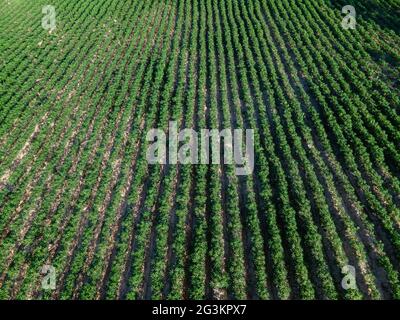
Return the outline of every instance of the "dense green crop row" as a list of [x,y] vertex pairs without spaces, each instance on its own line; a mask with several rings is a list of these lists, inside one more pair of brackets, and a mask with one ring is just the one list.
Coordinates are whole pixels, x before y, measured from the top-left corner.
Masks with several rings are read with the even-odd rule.
[[[57,28],[51,32],[41,27],[42,6],[49,3],[42,1],[4,1],[0,18],[0,299],[369,299],[400,298],[400,92],[397,81],[400,74],[400,37],[395,13],[400,7],[399,0],[351,2],[358,12],[356,29],[345,30],[341,26],[343,1],[237,0],[170,0],[90,1],[54,0]],[[179,129],[253,129],[255,168],[248,176],[237,176],[235,164],[149,164],[146,155],[150,144],[145,135],[155,127],[169,134],[169,121],[175,121]],[[43,289],[41,269],[45,264],[56,267],[56,289]],[[344,266],[354,266],[356,288],[343,288]]]

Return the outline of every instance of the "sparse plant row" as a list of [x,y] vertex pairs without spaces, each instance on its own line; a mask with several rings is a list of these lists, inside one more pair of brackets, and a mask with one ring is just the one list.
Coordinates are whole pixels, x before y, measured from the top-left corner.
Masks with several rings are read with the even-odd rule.
[[[118,281],[119,281],[118,277],[121,277],[121,271],[123,271],[124,263],[120,260],[126,257],[127,252],[123,251],[119,251],[120,246],[119,239],[116,245],[117,247],[117,257],[115,258],[118,263],[116,265],[114,260],[112,263],[112,273],[109,279],[107,286],[111,288],[112,292],[109,290],[107,290],[106,295],[109,296],[112,294],[118,296],[118,289],[119,291],[118,285],[119,285]],[[118,236],[122,238],[127,242],[129,238],[132,231],[129,227],[124,227],[126,221],[131,221],[130,217],[133,217],[134,213],[128,215],[121,223],[121,229],[122,235]],[[120,268],[118,273],[114,273],[114,268]],[[122,244],[127,246],[125,248],[129,246],[129,242]],[[135,182],[142,180],[135,178]],[[137,193],[138,188],[133,188]],[[125,210],[123,205],[122,209],[117,210]],[[135,149],[129,151],[132,153]],[[149,90],[148,86],[146,90]],[[138,196],[139,194],[141,192],[138,192]],[[131,206],[128,207],[132,208]],[[148,74],[151,75],[151,73]],[[130,224],[133,225],[133,223]]]
[[[52,209],[48,211],[52,214],[49,216],[55,216],[51,222],[51,224],[57,222],[58,226],[56,226],[57,230],[52,232],[49,231],[46,235],[47,236],[53,237],[55,244],[53,245],[56,247],[57,240],[64,230],[65,222],[66,224],[69,220],[69,215],[68,213],[61,218],[63,218],[62,223],[59,222],[61,221],[56,219],[61,213],[51,211],[55,210],[57,209]],[[30,235],[26,236],[24,240],[24,242],[28,242],[28,243],[32,240],[31,236],[34,235],[41,234],[37,231],[44,227],[39,225],[36,229],[32,229]],[[96,165],[92,163],[94,154],[93,151],[88,159],[86,155],[85,155],[78,153],[78,156],[81,156],[81,159],[84,160],[88,161],[94,168],[95,166]],[[87,173],[82,173],[82,171],[84,167],[84,165],[76,167],[76,165],[75,164],[74,170],[79,169],[81,173],[80,177],[82,179],[86,177]],[[35,217],[36,221],[40,221],[40,215],[41,215],[45,214],[47,211],[42,212],[41,210],[39,216]],[[37,277],[37,268],[33,268],[32,272],[34,273],[33,277]],[[44,240],[40,237],[36,238],[33,244],[38,241],[43,241]],[[39,244],[44,245],[45,248],[47,248],[48,241],[43,244],[39,242]],[[94,147],[98,147],[98,144],[96,144],[92,143]],[[49,252],[44,249],[43,253],[47,253]],[[39,263],[40,260],[34,260],[38,263]],[[101,119],[101,114],[99,114],[99,119]],[[60,208],[58,203],[56,208]],[[64,191],[68,192],[68,189],[64,190]],[[71,203],[75,200],[71,199]],[[95,130],[96,128],[95,126],[93,130]],[[41,252],[42,253],[43,252],[39,250],[39,252]],[[75,181],[77,180],[73,180],[71,181]],[[50,227],[54,228],[54,226]],[[47,229],[45,230],[49,230],[51,229]],[[89,141],[92,142],[92,140]],[[65,198],[68,199],[68,197]]]
[[[86,80],[90,82],[91,77],[90,79],[90,77]],[[35,162],[39,162],[41,161],[37,161]],[[82,90],[84,87],[83,85],[83,87]],[[84,101],[84,103],[85,103],[85,102]],[[75,128],[75,130],[76,130],[76,129]],[[40,172],[40,171],[39,170],[39,172]]]
[[[36,141],[35,141],[34,143],[40,143]],[[12,205],[10,209],[11,211],[12,209]],[[23,204],[22,202],[21,205]],[[15,224],[18,225],[20,224]],[[43,176],[42,178],[44,178]],[[47,150],[47,147],[46,148]],[[39,163],[40,163],[40,162],[39,161]],[[18,201],[18,200],[17,199],[17,201]],[[3,209],[4,209],[4,208],[3,207]]]
[[[110,262],[110,274],[107,280],[107,289],[104,295],[107,299],[115,298],[119,298],[121,293],[121,282],[127,273],[125,269],[131,248],[132,238],[135,232],[135,223],[137,211],[141,200],[139,199],[145,186],[143,185],[147,171],[144,168],[145,165],[143,152],[137,153],[142,147],[143,139],[141,139],[137,133],[133,135],[136,130],[144,130],[144,120],[133,125],[129,144],[124,158],[134,157],[135,161],[129,166],[124,167],[122,173],[122,177],[127,177],[129,188],[126,189],[124,198],[114,202],[120,207],[114,210],[129,210],[129,213],[125,213],[121,222],[119,234],[114,249],[115,255]],[[139,108],[145,108],[146,100],[141,94],[139,104]],[[156,68],[157,59],[151,59],[151,64],[152,68]],[[146,91],[150,90],[150,81],[146,79]],[[138,174],[132,177],[132,173],[134,168]],[[152,76],[153,72],[147,72],[147,76]],[[156,112],[154,110],[150,112]]]
[[[91,215],[96,215],[98,209],[101,213],[101,217],[95,217],[100,220],[96,226],[94,233],[93,239],[90,239],[90,243],[89,247],[83,247],[77,257],[76,263],[84,263],[82,270],[75,269],[76,265],[72,267],[80,273],[78,279],[77,285],[74,289],[74,296],[78,293],[79,289],[82,284],[81,282],[86,272],[88,267],[91,263],[97,244],[100,231],[104,222],[104,213],[105,207],[110,199],[109,193],[105,188],[110,185],[106,183],[101,186],[99,191],[96,195],[93,209],[91,211]],[[113,175],[111,186],[115,185],[114,179],[115,181],[114,175],[118,176],[119,161],[116,157],[120,158],[122,152],[118,151],[109,162],[107,172]],[[84,254],[86,250],[90,250],[88,252],[89,256],[82,262],[82,254]],[[119,148],[126,144],[126,134],[124,134],[124,141]],[[110,171],[118,170],[116,173]],[[129,106],[133,103],[129,102]],[[131,127],[129,123],[128,128]],[[140,80],[141,76],[137,79]],[[111,178],[108,176],[108,180]],[[85,246],[87,243],[85,240]],[[120,139],[121,134],[119,134]],[[140,118],[137,119],[140,121]],[[102,202],[105,201],[105,204]]]

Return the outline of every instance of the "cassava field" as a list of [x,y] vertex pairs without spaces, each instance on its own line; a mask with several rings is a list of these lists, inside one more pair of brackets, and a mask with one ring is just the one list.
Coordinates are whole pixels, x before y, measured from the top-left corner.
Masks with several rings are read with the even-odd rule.
[[[0,299],[400,299],[400,0],[333,1],[316,0],[0,0]],[[149,163],[147,155],[150,145],[148,134],[153,127],[168,132],[172,120],[180,129],[253,129],[254,168],[248,174],[238,175],[234,163],[211,164]],[[353,5],[356,15],[342,8]]]

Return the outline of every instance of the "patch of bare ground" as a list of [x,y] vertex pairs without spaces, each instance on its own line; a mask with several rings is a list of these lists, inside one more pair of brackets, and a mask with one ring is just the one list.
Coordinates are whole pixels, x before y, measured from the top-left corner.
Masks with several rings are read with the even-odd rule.
[[[93,260],[96,246],[97,247],[106,212],[106,210],[110,203],[112,198],[112,193],[116,185],[120,175],[123,158],[122,153],[128,142],[130,129],[131,130],[134,112],[132,112],[128,121],[126,128],[124,132],[123,139],[117,159],[112,166],[112,176],[111,181],[102,205],[99,210],[98,217],[99,215],[98,222],[94,231],[94,236],[93,236],[88,249],[88,255],[86,256],[85,263],[76,281],[77,285],[73,294],[73,298],[76,299],[79,294],[79,289],[83,284],[84,276]],[[102,163],[100,173],[101,174],[107,164],[109,158],[114,147],[114,141],[119,125],[117,125],[114,131],[105,157]],[[85,211],[92,211],[91,204],[95,197],[98,188],[92,191],[91,201],[85,209]],[[73,258],[73,252],[71,252],[71,256],[63,275],[66,275],[68,271]],[[81,221],[80,226],[81,233],[86,225],[86,221]],[[99,186],[102,174],[100,175],[96,185]],[[132,80],[129,84],[128,92],[131,90]],[[126,51],[126,47],[122,55],[123,56]],[[125,65],[125,71],[126,71],[128,65]],[[127,93],[124,100],[127,101]],[[118,116],[118,120],[122,114],[122,113]],[[141,130],[143,126],[143,120],[141,126]],[[78,241],[75,246],[76,248],[78,245]],[[132,36],[131,34],[128,44]]]

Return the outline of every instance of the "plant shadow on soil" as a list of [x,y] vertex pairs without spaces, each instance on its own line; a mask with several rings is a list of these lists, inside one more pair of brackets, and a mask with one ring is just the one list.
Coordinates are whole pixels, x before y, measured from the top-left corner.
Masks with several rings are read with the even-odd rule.
[[398,34],[400,33],[400,5],[396,7],[389,3],[384,4],[373,0],[365,0],[361,1],[357,0],[336,0],[334,1],[327,1],[329,6],[341,12],[342,8],[347,5],[351,5],[355,7],[357,15],[357,19],[362,19],[367,22],[372,22],[376,24],[380,27],[385,30],[390,30]]
[[[355,7],[357,15],[357,20],[361,20],[368,23],[376,24],[382,30],[377,30],[377,34],[385,33],[386,32],[393,33],[393,32],[400,36],[400,2],[398,6],[388,3],[383,4],[374,0],[366,0],[362,1],[350,0],[334,0],[336,1],[327,0],[328,6],[341,13],[342,8],[346,5],[351,5]],[[382,69],[382,75],[391,85],[393,89],[399,88],[400,63],[400,59],[392,53],[367,46],[366,49],[371,57]],[[397,41],[394,37],[391,42],[391,45],[395,46]]]

